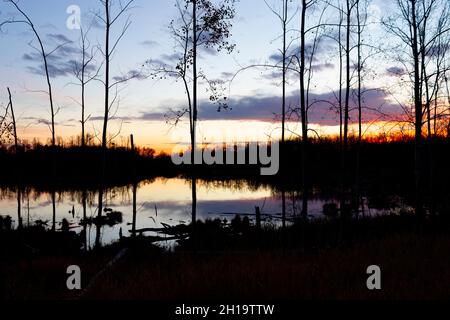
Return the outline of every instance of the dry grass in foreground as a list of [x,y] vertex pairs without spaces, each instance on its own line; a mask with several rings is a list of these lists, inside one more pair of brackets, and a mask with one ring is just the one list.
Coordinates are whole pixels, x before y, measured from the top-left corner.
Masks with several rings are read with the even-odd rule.
[[[361,244],[345,249],[330,249],[310,254],[268,251],[203,253],[181,252],[170,254],[156,255],[130,251],[127,256],[96,281],[93,287],[84,298],[89,299],[130,299],[187,300],[256,299],[260,300],[309,299],[395,299],[450,299],[450,236],[436,236],[396,235],[378,241]],[[379,265],[382,270],[382,291],[369,291],[366,287],[366,268],[373,264]]]

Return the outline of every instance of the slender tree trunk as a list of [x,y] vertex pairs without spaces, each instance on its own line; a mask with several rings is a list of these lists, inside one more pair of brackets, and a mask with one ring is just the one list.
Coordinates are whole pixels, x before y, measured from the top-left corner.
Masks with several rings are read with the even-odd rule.
[[[436,89],[436,94],[434,104],[434,110],[433,115],[434,113],[433,124],[433,136],[436,137],[437,137],[437,120],[438,102],[438,94],[440,90],[440,86],[438,82],[437,82]],[[438,81],[439,81],[440,77],[440,72],[438,69],[437,74],[436,81]]]
[[105,70],[104,93],[105,97],[104,104],[104,118],[102,136],[102,149],[105,151],[107,147],[107,129],[109,117],[109,96],[110,66],[110,23],[109,0],[105,0],[105,18],[106,22],[105,43]]
[[[105,0],[105,48],[104,52],[105,56],[105,65],[104,96],[104,116],[102,136],[102,162],[101,167],[100,188],[98,198],[98,214],[99,218],[102,214],[103,208],[103,192],[104,182],[106,171],[106,164],[107,142],[107,129],[109,117],[109,95],[110,87],[109,89],[110,73],[110,29],[111,25],[110,20],[110,13],[109,0]],[[97,232],[96,247],[101,243],[99,243],[100,237],[100,226],[97,226]]]
[[357,16],[357,29],[358,27],[357,36],[357,53],[358,57],[357,59],[358,93],[358,137],[357,154],[356,177],[356,214],[359,215],[360,204],[361,194],[361,181],[360,177],[361,171],[361,154],[362,132],[362,71],[361,44],[362,46],[361,37],[362,33],[360,11],[360,4],[359,0],[357,0],[356,4]]
[[53,102],[52,88],[51,84],[50,79],[47,62],[47,59],[44,53],[44,61],[46,73],[47,83],[49,92],[49,96],[51,108],[51,118],[52,138],[52,145],[53,147],[56,145],[55,130],[55,116]]
[[344,176],[345,160],[345,156],[343,138],[344,113],[343,106],[343,51],[342,34],[342,28],[344,17],[343,12],[343,8],[340,8],[340,22],[338,28],[339,36],[338,34],[339,56],[339,91],[338,95],[339,103],[339,111],[340,133],[339,139],[340,153],[340,164],[341,170],[340,203],[341,213],[344,207],[345,202],[344,195]]
[[196,220],[197,211],[196,204],[197,200],[196,187],[195,160],[195,154],[197,150],[196,141],[197,112],[197,83],[198,79],[197,68],[197,41],[198,43],[197,34],[197,0],[193,0],[193,52],[193,99],[192,104],[193,108],[192,121],[191,144],[191,148],[192,152],[191,156],[192,172],[192,222],[195,226]]
[[[282,164],[284,163],[285,155],[285,137],[286,115],[286,75],[287,71],[286,69],[287,47],[287,30],[288,8],[288,0],[283,0],[283,14],[282,18],[283,30],[283,42],[282,57],[283,61],[282,64],[283,70],[282,75],[283,79],[282,80],[282,129],[281,148]],[[285,228],[286,220],[286,206],[284,185],[281,186],[282,200],[282,221],[283,229]]]
[[[424,45],[422,43],[421,54],[421,58],[422,72],[423,78],[421,82],[424,85],[425,89],[425,109],[427,113],[427,140],[429,140],[430,139],[432,134],[431,129],[431,102],[429,86],[429,81],[428,77],[425,63],[426,55],[426,50]],[[421,41],[425,41],[425,37],[424,35]]]
[[[81,110],[82,108],[81,125],[82,129],[81,136],[81,145],[83,149],[85,146],[85,74],[86,60],[85,62],[86,57],[86,53],[85,42],[84,38],[83,38],[82,43],[82,68],[81,73],[82,71],[81,78]],[[84,37],[83,35],[81,36]]]
[[193,117],[193,127],[191,140],[192,144],[192,164],[196,163],[195,162],[196,140],[197,113],[197,99],[198,91],[197,87],[198,83],[197,60],[197,47],[198,43],[197,34],[197,0],[193,0],[193,49],[192,47],[193,55],[193,102],[192,101],[193,108],[192,113],[193,111],[192,119]]
[[[55,113],[54,108],[52,87],[50,79],[49,68],[47,58],[47,54],[40,36],[31,20],[27,14],[19,7],[18,2],[14,1],[10,1],[26,20],[26,22],[31,28],[38,41],[41,55],[43,59],[46,78],[47,83],[50,106],[51,115],[52,153],[52,160],[51,178],[54,179],[55,175],[55,161],[56,163],[55,154],[56,139],[55,132]],[[53,231],[55,229],[55,225],[56,210],[54,202],[53,205],[53,213],[54,223],[52,227]]]
[[15,152],[17,156],[18,150],[18,139],[16,122],[14,110],[14,106],[13,105],[11,92],[9,87],[7,88],[9,99],[9,103],[11,111],[12,120],[13,124],[13,130],[15,146]]
[[441,39],[439,36],[438,47],[438,54],[436,62],[436,69],[434,99],[434,108],[433,115],[434,113],[433,124],[433,132],[430,138],[429,146],[430,178],[429,184],[431,199],[430,213],[433,217],[436,213],[436,206],[435,183],[435,162],[434,158],[435,148],[435,142],[437,138],[437,122],[438,108],[440,87],[441,75],[441,65],[443,57],[441,57]]
[[[16,157],[19,157],[18,152],[19,148],[18,143],[17,129],[15,116],[14,109],[11,92],[9,87],[7,88],[9,99],[9,106],[11,110],[11,112],[13,127],[14,142],[15,150]],[[18,175],[19,179],[19,183],[17,187],[17,201],[18,223],[18,229],[21,230],[22,228],[21,205],[21,187],[20,183],[22,179],[21,178],[21,170],[19,165],[19,170]],[[17,160],[20,161],[20,159]]]
[[282,83],[282,138],[282,144],[284,147],[285,139],[285,132],[286,110],[286,59],[287,51],[286,53],[287,47],[286,39],[287,33],[287,24],[288,2],[287,0],[283,0],[283,45],[282,58],[283,60],[282,65],[283,69],[282,78],[283,76]]
[[423,120],[422,103],[421,88],[420,65],[420,56],[418,44],[418,26],[416,14],[416,0],[411,0],[412,32],[412,49],[414,64],[414,89],[415,111],[415,194],[416,198],[415,211],[417,216],[423,216],[422,187],[422,179],[423,175],[422,160],[422,130]]
[[39,44],[40,52],[44,62],[44,68],[47,82],[49,99],[51,112],[51,123],[52,143],[52,147],[56,146],[55,129],[55,122],[54,124],[55,116],[53,100],[52,87],[50,79],[49,68],[48,66],[47,55],[40,36],[30,18],[19,6],[17,1],[9,1],[20,13],[26,20],[25,23],[29,25],[37,39]]
[[305,36],[306,17],[307,5],[307,1],[303,0],[302,5],[300,27],[300,38],[301,42],[300,47],[300,109],[301,113],[302,133],[302,187],[303,191],[302,208],[302,216],[306,219],[308,212],[308,190],[307,167],[307,150],[308,138],[307,115],[307,110],[305,92],[305,43],[306,45]]
[[344,172],[346,169],[346,161],[345,156],[348,149],[348,137],[349,115],[349,103],[351,86],[350,69],[351,68],[350,63],[350,47],[351,25],[351,11],[350,0],[347,0],[347,14],[346,37],[346,47],[345,51],[346,55],[346,91],[345,95],[344,116],[344,134],[343,138],[344,156]]
[[346,0],[346,45],[345,43],[346,68],[345,72],[346,80],[345,85],[346,89],[345,96],[343,122],[344,122],[343,129],[343,136],[341,156],[341,201],[340,205],[341,217],[344,217],[347,213],[347,189],[348,185],[347,180],[347,163],[348,141],[349,112],[349,105],[351,85],[350,70],[350,50],[351,22],[351,13],[352,9],[351,5],[350,0]]

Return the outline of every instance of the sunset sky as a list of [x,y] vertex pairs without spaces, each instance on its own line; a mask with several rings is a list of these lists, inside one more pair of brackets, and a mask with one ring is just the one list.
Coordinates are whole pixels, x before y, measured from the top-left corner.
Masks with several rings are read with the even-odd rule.
[[[81,9],[83,27],[92,26],[89,38],[92,45],[103,44],[103,31],[97,22],[93,22],[93,13],[102,10],[98,0],[43,0],[37,1],[21,0],[20,5],[30,16],[44,40],[48,52],[66,40],[74,41],[56,51],[49,58],[56,105],[60,109],[56,117],[56,135],[66,138],[80,134],[80,108],[77,102],[80,96],[80,87],[72,84],[75,80],[70,61],[81,59],[77,53],[79,31],[66,28],[66,21],[69,16],[66,10],[71,5],[78,5]],[[239,73],[229,87],[229,104],[232,109],[218,113],[216,107],[207,102],[205,88],[200,88],[199,130],[202,141],[245,141],[279,136],[280,128],[276,114],[280,114],[281,96],[281,81],[278,73],[273,70],[259,68]],[[15,24],[4,27],[0,36],[1,45],[0,58],[0,101],[4,107],[7,102],[6,86],[12,89],[18,119],[20,139],[38,138],[44,143],[50,136],[48,124],[50,114],[47,94],[40,92],[46,88],[41,59],[33,47],[38,43],[26,25]],[[133,133],[138,144],[158,149],[169,150],[173,144],[188,141],[188,127],[184,122],[174,128],[166,124],[164,116],[169,110],[184,107],[186,103],[183,87],[172,79],[155,80],[151,79],[136,79],[120,87],[120,105],[110,127],[110,134],[116,134],[120,128],[120,136],[127,137]],[[212,79],[230,80],[240,68],[257,63],[275,63],[280,45],[281,25],[262,0],[242,0],[236,4],[236,18],[234,23],[232,40],[236,45],[236,50],[230,55],[204,50],[200,52],[200,68]],[[135,7],[130,11],[132,24],[119,46],[112,62],[113,77],[133,72],[145,72],[142,66],[146,60],[161,61],[172,65],[178,51],[168,29],[170,21],[177,18],[177,11],[172,0],[136,0]],[[315,72],[311,90],[311,100],[333,100],[334,92],[338,87],[338,79],[336,45],[330,38],[324,37],[314,63]],[[378,54],[368,61],[368,67],[373,71],[366,77],[365,88],[384,89],[391,86],[398,80],[392,74],[396,66],[395,62],[390,63],[385,55]],[[369,8],[369,24],[366,31],[366,41],[375,44],[393,43],[379,23],[383,13],[391,11],[385,0],[373,0]],[[103,107],[103,92],[100,82],[91,82],[87,88],[87,114],[91,116],[86,129],[91,132],[100,132]],[[319,103],[311,108],[310,118],[311,126],[323,134],[337,133],[337,114],[326,104]],[[381,108],[387,114],[400,115],[400,110],[394,98],[382,90],[372,90],[367,93],[365,103],[368,108]],[[288,105],[298,105],[298,79],[293,72],[289,77],[288,92]],[[374,122],[384,120],[375,112],[367,111],[365,130],[376,131],[379,127]],[[12,5],[0,2],[0,21],[17,15]],[[299,125],[294,121],[289,124],[290,131],[298,133]],[[336,14],[330,9],[325,19],[333,22]],[[113,37],[121,29],[124,19],[115,26]],[[298,28],[298,18],[292,20],[292,28]],[[315,12],[310,16],[313,22],[319,12]],[[96,64],[101,65],[101,57],[97,55]],[[293,13],[297,5],[295,0],[291,6]],[[268,0],[269,4],[278,2],[274,0]],[[299,45],[295,41],[292,50]]]

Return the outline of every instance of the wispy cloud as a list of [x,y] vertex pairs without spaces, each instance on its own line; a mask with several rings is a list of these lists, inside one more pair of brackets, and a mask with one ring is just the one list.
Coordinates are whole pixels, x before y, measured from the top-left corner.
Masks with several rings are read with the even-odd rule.
[[147,40],[145,41],[140,42],[140,45],[148,48],[153,48],[160,45],[159,44],[157,41],[149,40]]
[[390,67],[386,69],[386,74],[389,76],[402,76],[406,74],[406,70],[404,68],[400,67]]
[[[56,33],[50,33],[46,35],[45,41],[48,42],[47,57],[49,74],[51,78],[66,77],[74,74],[76,67],[80,65],[79,59],[82,50],[75,46],[73,42],[69,38],[62,34]],[[37,75],[45,75],[45,67],[42,55],[35,51],[28,53],[24,53],[21,59],[32,64],[27,66],[26,69],[31,73]],[[93,62],[85,68],[87,73],[94,72],[98,68]],[[57,49],[53,52],[51,52],[52,48]]]

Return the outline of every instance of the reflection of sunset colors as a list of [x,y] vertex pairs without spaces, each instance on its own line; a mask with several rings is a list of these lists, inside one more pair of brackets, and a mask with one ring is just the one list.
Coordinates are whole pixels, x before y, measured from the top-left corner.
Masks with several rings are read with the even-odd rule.
[[[199,181],[197,187],[197,193],[202,200],[207,201],[212,201],[241,199],[246,199],[250,200],[255,199],[259,199],[272,196],[269,188],[251,188],[248,184],[243,181],[240,184],[238,181],[209,183],[204,181]],[[190,202],[190,193],[185,191],[190,188],[190,181],[181,179],[166,179],[158,178],[153,182],[147,183],[143,183],[139,190],[139,194],[144,198],[149,199],[159,199],[157,201],[172,201],[181,202],[185,201]]]
[[[143,228],[152,227],[157,228],[162,227],[161,223],[172,225],[182,222],[188,222],[190,218],[191,204],[191,196],[190,181],[181,179],[172,179],[158,178],[153,181],[144,181],[140,183],[137,194],[137,205],[138,209],[137,228]],[[279,213],[279,199],[273,193],[269,187],[251,187],[246,181],[210,182],[198,181],[197,192],[200,199],[199,205],[199,218],[203,219],[221,217],[220,213],[228,210],[242,213],[254,211],[254,206],[266,203],[265,210],[271,213]],[[123,223],[112,227],[104,226],[102,233],[102,242],[106,244],[117,240],[120,227],[124,232],[130,228],[128,224],[132,219],[131,201],[132,197],[131,188],[125,187],[117,187],[105,192],[108,206],[123,213]],[[66,219],[75,226],[79,226],[79,220],[82,215],[81,191],[58,193],[57,210],[57,222],[59,226],[62,219]],[[49,193],[41,193],[31,190],[29,195],[30,215],[30,224],[38,220],[51,221],[52,217],[51,209],[52,203]],[[15,218],[16,203],[15,193],[0,189],[0,205],[3,214],[9,214]],[[87,216],[92,217],[96,215],[96,205],[95,200],[87,209]],[[92,242],[95,237],[95,225],[90,231]],[[90,193],[89,199],[96,199],[97,193]],[[77,216],[72,217],[71,212],[73,206]],[[28,216],[23,216],[24,223],[28,223]],[[75,231],[79,232],[82,227],[76,227]]]

